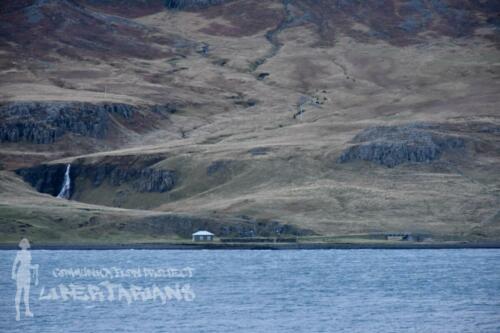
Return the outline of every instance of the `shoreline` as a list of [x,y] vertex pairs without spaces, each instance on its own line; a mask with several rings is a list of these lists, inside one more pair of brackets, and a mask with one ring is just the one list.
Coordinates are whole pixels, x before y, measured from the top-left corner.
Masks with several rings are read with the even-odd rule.
[[[223,244],[219,243],[162,243],[106,244],[32,244],[31,250],[132,250],[130,249],[139,250],[316,250],[343,249],[347,250],[352,249],[394,249],[398,250],[405,249],[411,250],[418,249],[500,249],[500,241],[490,242],[471,243],[465,242],[443,243],[389,243],[385,244],[377,243],[227,243]],[[0,244],[0,250],[18,250],[17,244]]]

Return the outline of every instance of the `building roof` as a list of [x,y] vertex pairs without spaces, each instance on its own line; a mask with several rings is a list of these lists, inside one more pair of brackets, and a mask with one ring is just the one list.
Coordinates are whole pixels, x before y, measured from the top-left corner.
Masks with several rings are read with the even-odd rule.
[[214,234],[210,232],[203,230],[199,231],[198,231],[192,234],[194,236],[214,236]]

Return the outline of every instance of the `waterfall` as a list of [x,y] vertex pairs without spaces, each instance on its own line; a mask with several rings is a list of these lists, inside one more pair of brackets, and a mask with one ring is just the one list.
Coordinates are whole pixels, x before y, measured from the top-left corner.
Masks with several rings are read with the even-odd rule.
[[57,194],[57,198],[69,199],[70,195],[71,182],[70,175],[70,169],[71,165],[69,164],[68,164],[65,172],[64,179],[61,189],[58,195]]

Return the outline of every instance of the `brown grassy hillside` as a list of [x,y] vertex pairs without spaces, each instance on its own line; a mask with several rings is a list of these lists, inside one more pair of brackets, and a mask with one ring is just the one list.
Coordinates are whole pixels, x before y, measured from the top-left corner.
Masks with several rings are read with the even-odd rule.
[[[117,240],[149,239],[152,234],[130,224],[139,215],[141,221],[151,215],[175,214],[186,219],[160,220],[170,226],[159,233],[165,238],[186,237],[201,219],[221,233],[225,225],[261,225],[260,229],[234,227],[228,234],[247,235],[268,233],[275,225],[290,226],[290,233],[332,235],[408,231],[442,239],[500,239],[500,84],[499,11],[497,1],[256,1],[250,0],[222,1],[216,4],[193,1],[166,8],[159,1],[50,1],[7,1],[0,5],[0,156],[2,196],[2,239],[6,241],[28,233],[45,240],[51,232],[67,234],[66,220],[88,221],[71,232],[73,239],[94,239],[92,232],[107,222],[105,236]],[[61,170],[68,162],[73,165],[71,201],[48,197],[62,184]],[[44,217],[37,223],[23,212],[27,205],[32,213]],[[28,189],[29,184],[47,195]],[[96,210],[91,215],[81,207]],[[34,226],[21,228],[23,222]]]

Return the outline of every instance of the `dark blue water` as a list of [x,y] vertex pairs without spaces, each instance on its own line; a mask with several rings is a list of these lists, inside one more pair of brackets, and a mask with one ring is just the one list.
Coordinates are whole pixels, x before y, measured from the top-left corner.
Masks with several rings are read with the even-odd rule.
[[[24,318],[24,304],[21,302],[21,321],[15,321],[14,297],[16,289],[15,281],[11,279],[11,270],[16,251],[0,251],[0,332],[292,332],[500,332],[500,250],[334,250],[302,251],[180,251],[164,250],[74,251],[32,251],[32,264],[40,264],[38,287],[31,281],[30,303],[34,318]],[[124,293],[120,300],[91,300],[86,288],[90,285],[98,288],[103,281],[118,284],[130,295],[130,287],[147,288],[155,285],[161,289],[167,286],[173,289],[188,285],[195,299],[171,297],[163,305],[159,296],[142,300],[139,296],[129,304]],[[179,268],[193,268],[193,277],[159,277],[143,276],[69,277],[53,276],[65,268],[93,268],[136,269],[136,273],[142,269]],[[78,297],[69,296],[65,299],[39,299],[43,286],[46,297],[49,289],[75,284],[80,293]]]

